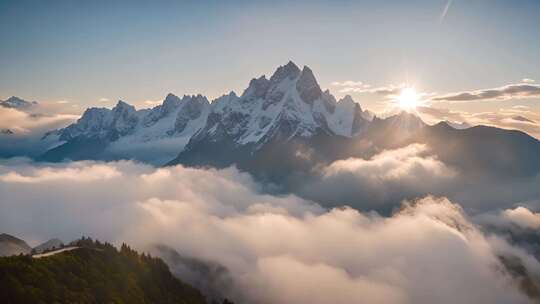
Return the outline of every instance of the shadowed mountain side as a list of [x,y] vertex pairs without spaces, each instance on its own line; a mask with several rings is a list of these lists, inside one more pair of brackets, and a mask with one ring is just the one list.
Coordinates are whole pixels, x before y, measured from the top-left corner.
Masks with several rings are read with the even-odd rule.
[[231,303],[226,300],[232,296],[237,298],[239,295],[234,294],[234,290],[237,290],[230,272],[227,268],[217,263],[203,260],[192,257],[186,257],[181,255],[174,249],[165,245],[159,245],[151,247],[150,252],[164,260],[170,268],[172,273],[177,277],[181,278],[200,291],[209,299],[211,303]]
[[56,162],[60,162],[68,159],[73,161],[86,160],[112,160],[102,154],[104,152],[108,142],[98,138],[93,138],[77,137],[61,145],[49,150],[38,158],[37,161]]
[[385,119],[375,118],[363,134],[351,138],[327,134],[321,132],[309,138],[298,137],[286,139],[276,136],[257,149],[252,145],[236,145],[233,140],[223,137],[217,141],[198,140],[190,142],[185,150],[168,165],[180,164],[198,167],[208,166],[222,168],[235,164],[239,169],[252,173],[256,178],[282,185],[286,188],[293,188],[294,184],[315,174],[318,167],[325,166],[337,160],[352,158],[368,159],[381,151],[399,148],[415,143],[424,144],[429,147],[429,152],[448,165],[456,168],[462,173],[471,177],[505,177],[512,178],[529,177],[540,173],[540,141],[522,132],[483,126],[479,126],[461,130],[452,128],[443,122],[433,126],[426,125],[417,117],[411,114],[404,113]]
[[478,126],[461,130],[452,128],[445,123],[440,123],[434,126],[423,129],[414,136],[412,141],[427,144],[438,157],[448,165],[456,167],[472,176],[495,175],[499,177],[530,177],[540,173],[540,141],[520,131],[508,130],[485,126]]

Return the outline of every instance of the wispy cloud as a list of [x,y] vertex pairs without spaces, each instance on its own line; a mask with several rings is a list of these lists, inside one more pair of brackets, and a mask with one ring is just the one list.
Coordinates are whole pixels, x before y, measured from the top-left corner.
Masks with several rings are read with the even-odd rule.
[[522,82],[525,83],[534,83],[535,81],[534,79],[526,78],[522,79]]
[[372,87],[372,85],[366,84],[360,81],[352,81],[348,81],[340,82],[333,82],[332,85],[335,86],[340,87],[339,92],[342,93],[367,93],[381,95],[385,96],[398,94],[406,86],[405,84],[395,85],[391,84],[386,86]]
[[527,98],[540,97],[540,85],[530,84],[511,84],[500,87],[480,90],[456,92],[432,98],[431,100],[436,102],[440,101],[445,102],[463,102],[489,100],[501,100],[514,99]]
[[443,22],[452,4],[453,0],[448,0],[440,16],[439,21],[441,23]]
[[341,93],[361,93],[370,91],[371,85],[364,83],[361,81],[346,80],[341,82],[337,81],[332,82],[331,85],[340,88],[339,91]]
[[341,82],[337,81],[332,82],[331,84],[332,86],[349,87],[362,87],[366,85],[361,81],[346,80],[346,81]]
[[110,100],[110,99],[103,97],[98,100],[100,102],[109,102]]

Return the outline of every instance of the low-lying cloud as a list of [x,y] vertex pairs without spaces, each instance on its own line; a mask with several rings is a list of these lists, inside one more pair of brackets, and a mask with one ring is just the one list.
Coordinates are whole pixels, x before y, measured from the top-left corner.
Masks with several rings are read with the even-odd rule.
[[10,129],[16,134],[26,135],[36,133],[40,133],[64,126],[75,120],[78,116],[70,114],[47,114],[29,113],[12,108],[0,107],[0,117],[2,117],[0,124],[0,129]]
[[[51,147],[51,141],[42,139],[47,132],[64,127],[76,120],[80,116],[72,114],[59,112],[55,112],[57,108],[40,105],[35,108],[49,110],[52,112],[32,112],[24,111],[12,108],[0,107],[0,131],[5,131],[0,133],[0,157],[21,156],[35,156],[45,151]],[[63,108],[66,105],[58,105]]]
[[362,204],[362,209],[375,208],[379,210],[386,208],[388,210],[396,206],[402,199],[420,196],[429,193],[439,193],[445,186],[453,181],[457,174],[455,170],[443,163],[434,156],[429,154],[429,147],[419,144],[414,144],[400,149],[384,151],[368,159],[353,158],[335,161],[321,170],[321,178],[314,184],[308,184],[299,192],[303,195],[314,200],[328,202],[336,206],[343,204],[348,204],[356,207]]
[[[527,257],[526,269],[534,274],[540,267],[535,259],[496,235],[487,236],[473,224],[460,207],[443,198],[428,197],[405,204],[400,211],[389,217],[345,207],[329,209],[293,195],[277,196],[262,194],[259,185],[248,175],[231,168],[220,170],[189,169],[179,166],[159,169],[131,162],[98,163],[94,162],[80,162],[51,165],[36,164],[23,160],[11,160],[0,164],[0,230],[36,242],[57,236],[67,241],[85,234],[112,242],[128,242],[140,249],[147,249],[157,244],[164,244],[175,250],[180,256],[221,265],[231,282],[221,294],[241,303],[353,303],[361,301],[372,303],[531,303],[519,283],[501,262],[500,254]],[[345,168],[353,171],[365,168],[381,173],[388,179],[405,178],[410,172],[427,174],[430,169],[437,178],[451,177],[451,170],[435,159],[414,159],[424,152],[419,145],[396,152],[383,154],[375,159],[379,166],[354,161],[349,164],[337,163],[327,171],[330,175]],[[384,165],[397,155],[403,170],[389,169]]]

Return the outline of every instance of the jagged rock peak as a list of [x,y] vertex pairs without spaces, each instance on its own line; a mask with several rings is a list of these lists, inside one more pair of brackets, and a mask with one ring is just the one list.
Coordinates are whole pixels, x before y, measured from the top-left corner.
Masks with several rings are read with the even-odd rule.
[[124,110],[131,111],[136,111],[135,107],[121,100],[120,99],[112,110],[115,112],[120,111],[126,111]]
[[321,97],[322,91],[312,71],[308,66],[304,66],[301,74],[296,84],[296,87],[303,101],[309,104],[313,104],[313,101]]
[[263,98],[266,94],[270,86],[270,82],[264,75],[258,78],[253,78],[250,82],[248,87],[241,96],[246,96],[251,95],[255,97],[256,98]]
[[168,93],[164,100],[164,104],[167,103],[176,103],[180,102],[181,99],[177,96],[171,93]]
[[169,93],[165,98],[162,104],[161,112],[164,114],[172,111],[176,108],[181,104],[181,99],[177,96],[171,93]]
[[270,82],[274,84],[278,83],[287,78],[292,79],[290,80],[295,79],[299,75],[301,71],[297,65],[293,62],[289,61],[286,65],[278,67],[277,69],[271,77]]
[[205,104],[209,104],[209,102],[206,96],[200,95],[202,94],[198,94],[196,95],[192,95],[191,98],[192,99],[198,103]]
[[344,97],[339,100],[339,102],[351,103],[355,103],[355,102],[351,96],[349,95],[345,95]]

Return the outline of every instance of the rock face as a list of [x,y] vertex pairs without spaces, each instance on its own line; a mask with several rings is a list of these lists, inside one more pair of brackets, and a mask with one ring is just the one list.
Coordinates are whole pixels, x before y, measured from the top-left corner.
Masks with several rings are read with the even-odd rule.
[[2,233],[4,234],[0,234],[0,256],[7,256],[23,254],[28,254],[31,252],[32,248],[24,241],[8,234]]

